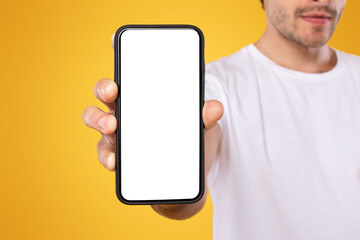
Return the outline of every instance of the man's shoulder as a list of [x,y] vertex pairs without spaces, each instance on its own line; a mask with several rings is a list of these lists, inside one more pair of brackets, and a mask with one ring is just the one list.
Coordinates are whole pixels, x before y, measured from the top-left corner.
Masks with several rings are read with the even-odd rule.
[[208,63],[206,64],[209,65],[213,65],[211,66],[219,65],[238,66],[239,61],[241,61],[246,62],[248,55],[247,57],[247,53],[249,46],[249,45],[245,46],[244,46],[232,53],[219,58]]
[[335,49],[337,50],[337,52],[341,54],[343,59],[347,62],[352,65],[359,66],[360,66],[360,56],[354,53],[347,52],[347,51]]
[[216,72],[217,74],[225,76],[225,74],[239,73],[243,73],[249,70],[249,64],[250,64],[249,60],[248,51],[249,45],[247,45],[228,55],[224,56],[212,61],[207,63],[205,68],[207,72]]

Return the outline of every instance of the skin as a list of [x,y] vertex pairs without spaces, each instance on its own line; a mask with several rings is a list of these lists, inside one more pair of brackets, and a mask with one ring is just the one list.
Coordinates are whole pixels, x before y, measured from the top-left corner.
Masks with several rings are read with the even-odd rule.
[[[281,66],[298,71],[309,73],[318,73],[331,70],[336,64],[337,60],[334,50],[329,47],[327,43],[334,31],[341,16],[346,0],[265,0],[264,5],[264,9],[266,14],[267,24],[265,31],[258,41],[254,43],[256,48],[269,58]],[[105,104],[110,109],[108,113],[104,112],[99,108],[95,106],[89,106],[85,108],[82,115],[84,123],[89,127],[95,129],[100,132],[102,136],[97,145],[98,158],[101,164],[107,169],[111,171],[115,171],[115,132],[117,124],[117,120],[114,116],[114,103],[118,93],[117,87],[113,80],[106,78],[102,78],[96,84],[94,90],[95,97]],[[203,109],[203,117],[205,128],[205,175],[207,175],[217,155],[218,148],[220,144],[220,131],[217,121],[222,117],[224,109],[222,104],[215,100],[210,100],[205,102]],[[206,185],[206,190],[203,198],[198,202],[191,204],[159,205],[150,205],[159,214],[168,218],[180,220],[192,217],[202,209],[206,201],[207,189],[207,182]],[[331,21],[325,25],[321,26],[312,24],[303,20],[300,16],[317,11],[325,12],[332,16]],[[114,48],[114,33],[111,38],[111,44]]]
[[[294,70],[307,73],[317,73],[329,71],[335,66],[337,61],[335,52],[326,44],[334,32],[342,14],[346,1],[347,0],[265,0],[264,5],[267,22],[266,30],[261,37],[254,45],[266,56],[281,66]],[[332,17],[330,21],[325,25],[316,25],[303,20],[300,16],[309,14],[315,12],[324,12]]]

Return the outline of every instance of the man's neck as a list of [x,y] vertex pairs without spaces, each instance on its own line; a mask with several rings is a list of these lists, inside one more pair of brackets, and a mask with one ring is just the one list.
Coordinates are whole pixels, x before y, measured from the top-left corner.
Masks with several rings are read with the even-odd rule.
[[276,34],[275,35],[275,31],[268,31],[268,28],[258,41],[254,43],[255,47],[266,56],[277,64],[290,69],[302,72],[309,73],[317,73],[326,72],[332,69],[336,65],[337,61],[336,55],[333,49],[332,49],[326,44],[321,47],[313,48],[305,47]]

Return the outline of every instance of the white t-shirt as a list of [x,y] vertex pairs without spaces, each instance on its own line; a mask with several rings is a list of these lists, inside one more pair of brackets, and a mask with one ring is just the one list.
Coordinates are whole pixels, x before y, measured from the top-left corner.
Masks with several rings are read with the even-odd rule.
[[218,240],[236,239],[241,240],[360,240],[360,57],[334,49],[338,59],[336,66],[330,71],[323,73],[306,73],[293,70],[280,66],[261,53],[252,43],[232,54],[205,65],[205,100],[214,99],[219,100],[224,106],[224,115],[218,123],[222,132],[220,152],[207,178],[209,190],[213,205],[213,239]]

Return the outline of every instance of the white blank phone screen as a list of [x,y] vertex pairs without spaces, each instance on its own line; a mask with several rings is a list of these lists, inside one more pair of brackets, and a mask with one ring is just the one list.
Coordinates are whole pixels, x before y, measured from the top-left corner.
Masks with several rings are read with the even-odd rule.
[[121,144],[120,148],[121,158],[121,195],[128,200],[161,200],[190,199],[194,198],[199,194],[200,180],[200,70],[200,38],[198,33],[191,29],[160,29],[135,29],[125,29],[120,38],[120,84],[121,98],[120,102],[121,110]]

